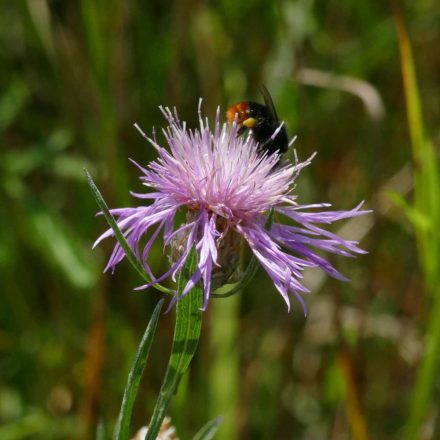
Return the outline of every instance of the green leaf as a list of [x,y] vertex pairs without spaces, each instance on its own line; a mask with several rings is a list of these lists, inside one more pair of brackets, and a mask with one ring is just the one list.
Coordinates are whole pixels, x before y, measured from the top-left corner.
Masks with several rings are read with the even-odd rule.
[[[153,413],[145,440],[155,440],[156,438],[170,402],[177,389],[179,383],[183,375],[188,368],[196,350],[201,333],[202,321],[202,313],[201,309],[203,302],[203,291],[199,283],[184,296],[178,299],[176,305],[176,320],[173,339],[172,351],[163,383]],[[197,254],[195,249],[193,248],[188,257],[184,267],[179,276],[178,283],[178,291],[180,296],[191,276],[197,269]]]
[[440,262],[440,237],[437,231],[440,226],[440,200],[438,196],[438,189],[440,185],[440,170],[439,161],[434,147],[431,141],[427,138],[423,118],[419,89],[416,74],[416,69],[409,36],[400,10],[396,1],[394,7],[400,53],[403,84],[405,96],[408,125],[411,141],[414,169],[413,167],[414,190],[414,207],[432,221],[434,227],[428,231],[415,227],[420,262],[425,276],[428,292],[432,294],[440,280],[440,273],[438,269]]
[[[136,256],[126,240],[122,232],[118,226],[99,190],[96,186],[89,172],[84,168],[88,183],[90,187],[97,203],[109,225],[112,229],[117,240],[123,249],[128,260],[142,278],[148,282],[152,282],[141,263]],[[175,292],[167,288],[159,284],[154,284],[153,287],[162,292],[170,294]]]
[[403,210],[408,219],[413,225],[417,229],[426,231],[433,226],[431,219],[422,212],[413,206],[408,203],[402,195],[394,191],[389,191],[388,195],[391,201],[397,206]]
[[131,368],[124,394],[120,411],[114,433],[114,440],[125,440],[129,438],[130,425],[134,402],[138,392],[139,386],[142,376],[150,351],[157,326],[159,317],[164,301],[162,298],[156,306],[152,315],[140,344]]
[[218,430],[223,420],[223,416],[220,416],[216,418],[215,419],[208,422],[199,430],[193,438],[193,440],[209,440],[213,439],[214,436]]

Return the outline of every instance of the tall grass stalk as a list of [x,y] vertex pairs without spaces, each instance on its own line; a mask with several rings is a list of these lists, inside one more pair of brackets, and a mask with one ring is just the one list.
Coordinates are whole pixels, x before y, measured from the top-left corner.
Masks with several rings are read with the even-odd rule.
[[425,353],[418,371],[410,406],[409,418],[405,431],[405,440],[415,440],[420,438],[421,428],[429,412],[437,380],[437,373],[440,362],[440,298],[440,237],[439,233],[440,221],[440,199],[438,195],[440,180],[439,166],[434,147],[426,135],[424,125],[421,104],[415,70],[415,66],[408,33],[396,1],[394,7],[400,51],[402,76],[406,103],[407,116],[412,148],[414,193],[413,208],[407,207],[408,217],[413,220],[418,248],[420,264],[424,275],[426,291],[431,304],[429,308],[430,314],[427,320],[425,347]]

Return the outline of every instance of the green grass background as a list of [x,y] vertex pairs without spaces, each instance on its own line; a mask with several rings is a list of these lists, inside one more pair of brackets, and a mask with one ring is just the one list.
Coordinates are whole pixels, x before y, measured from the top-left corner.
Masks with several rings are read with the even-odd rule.
[[[309,316],[305,319],[298,303],[288,315],[283,301],[262,271],[241,295],[211,302],[205,316],[201,343],[189,373],[183,380],[169,413],[181,439],[188,439],[207,421],[222,413],[225,417],[217,439],[440,439],[438,369],[440,292],[438,286],[440,268],[438,147],[440,143],[440,4],[434,0],[405,1],[400,4],[413,50],[414,64],[405,49],[404,35],[400,33],[401,57],[394,9],[389,2],[322,1],[82,0],[0,0],[0,439],[90,439],[100,420],[109,436],[117,416],[129,368],[149,318],[161,295],[155,290],[133,292],[141,281],[126,262],[120,265],[114,275],[101,273],[111,249],[110,242],[92,252],[91,244],[106,226],[103,218],[94,218],[97,209],[82,169],[89,169],[111,208],[135,204],[128,191],[142,188],[128,156],[145,165],[156,154],[133,127],[135,121],[148,133],[165,125],[157,106],[176,106],[182,119],[195,126],[199,96],[203,98],[203,112],[212,118],[218,105],[224,109],[239,100],[260,100],[258,85],[265,84],[272,94],[281,118],[285,119],[301,160],[318,151],[313,164],[300,175],[297,188],[300,203],[330,202],[338,209],[350,209],[363,198],[375,214],[333,227],[347,238],[358,239],[369,254],[354,260],[332,260],[353,281],[344,285],[314,272],[307,273]],[[174,315],[162,315],[133,416],[133,433],[148,422],[170,353]],[[159,274],[168,264],[159,243],[152,252],[152,268]],[[418,83],[411,76],[415,65]]]

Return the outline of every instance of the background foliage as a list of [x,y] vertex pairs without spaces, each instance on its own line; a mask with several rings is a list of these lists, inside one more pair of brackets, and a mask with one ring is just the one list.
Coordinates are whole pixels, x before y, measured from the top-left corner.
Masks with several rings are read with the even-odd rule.
[[[55,439],[88,438],[100,419],[109,433],[115,422],[132,358],[160,293],[131,290],[141,282],[126,263],[113,274],[101,275],[111,244],[92,252],[90,246],[106,223],[93,217],[97,209],[81,168],[88,167],[111,207],[133,204],[127,189],[140,190],[137,173],[128,156],[144,164],[156,156],[131,124],[138,122],[147,132],[164,124],[158,105],[176,106],[181,116],[193,126],[199,97],[204,97],[204,112],[211,117],[219,103],[223,109],[239,100],[258,99],[257,86],[266,83],[292,136],[297,133],[296,149],[302,159],[318,151],[314,164],[301,174],[297,189],[302,203],[329,201],[337,208],[348,209],[364,198],[375,214],[337,226],[342,235],[359,240],[369,254],[356,260],[335,262],[353,281],[342,285],[315,272],[307,273],[309,315],[306,320],[298,306],[288,315],[283,302],[262,271],[242,295],[211,302],[205,317],[201,345],[170,411],[181,440],[191,437],[204,422],[221,414],[225,416],[218,439],[349,439],[439,438],[440,425],[437,372],[440,336],[431,313],[438,305],[439,241],[436,170],[423,168],[438,158],[440,103],[440,4],[434,0],[408,1],[401,6],[413,49],[425,119],[418,118],[416,89],[409,75],[412,60],[400,56],[394,11],[388,2],[288,0],[271,1],[133,0],[0,0],[0,131],[1,135],[0,188],[0,438],[5,439]],[[162,315],[135,409],[133,432],[148,421],[170,352],[173,314]],[[162,271],[168,262],[159,245],[154,251],[154,271]],[[413,112],[408,126],[405,95]],[[406,90],[402,82],[401,66],[406,67]]]

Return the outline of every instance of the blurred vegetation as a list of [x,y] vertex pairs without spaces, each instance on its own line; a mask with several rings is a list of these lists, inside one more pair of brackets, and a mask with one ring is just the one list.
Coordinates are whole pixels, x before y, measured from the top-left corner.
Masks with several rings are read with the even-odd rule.
[[[258,99],[258,86],[264,82],[272,93],[280,115],[287,123],[301,159],[317,151],[313,165],[303,172],[296,187],[302,203],[329,201],[337,208],[348,209],[364,198],[375,214],[336,226],[344,236],[361,240],[369,255],[336,263],[353,281],[344,285],[315,272],[307,273],[309,316],[305,319],[299,306],[288,315],[283,302],[262,271],[241,296],[212,301],[205,318],[202,339],[189,374],[185,377],[169,413],[181,439],[190,438],[205,422],[221,414],[225,416],[217,439],[352,439],[440,438],[440,403],[437,376],[440,345],[439,239],[438,152],[440,141],[440,4],[434,0],[401,3],[400,54],[395,12],[389,2],[317,1],[310,0],[246,1],[72,0],[0,0],[0,131],[1,135],[0,188],[0,439],[62,439],[89,438],[100,420],[110,433],[118,413],[131,362],[154,306],[161,296],[157,291],[132,291],[141,282],[126,263],[112,275],[101,273],[111,249],[110,243],[92,252],[91,245],[104,226],[81,169],[88,167],[111,207],[133,205],[127,190],[140,188],[135,167],[127,161],[129,156],[144,164],[156,155],[132,126],[136,121],[148,132],[163,125],[158,105],[176,106],[182,118],[195,125],[198,98],[202,95],[207,116],[239,100]],[[133,416],[133,433],[148,422],[170,353],[173,313],[162,315]],[[154,250],[152,268],[158,273],[168,264],[159,245]],[[417,86],[411,53],[405,50],[405,25],[413,50]]]

